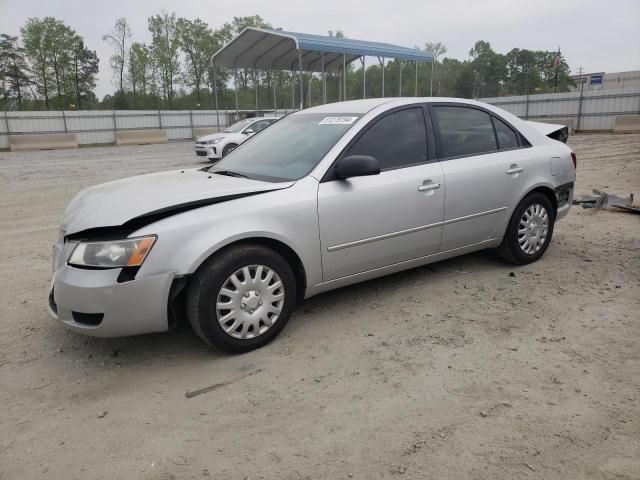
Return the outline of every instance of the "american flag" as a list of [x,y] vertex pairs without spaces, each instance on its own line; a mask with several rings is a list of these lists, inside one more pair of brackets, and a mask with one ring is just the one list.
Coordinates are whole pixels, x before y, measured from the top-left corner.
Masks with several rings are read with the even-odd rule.
[[559,50],[554,60],[554,66],[556,69],[559,68],[562,62],[560,51]]

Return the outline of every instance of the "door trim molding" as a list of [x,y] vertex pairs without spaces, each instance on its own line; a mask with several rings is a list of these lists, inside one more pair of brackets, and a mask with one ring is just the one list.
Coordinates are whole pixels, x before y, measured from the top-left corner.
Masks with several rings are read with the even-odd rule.
[[443,225],[443,221],[426,225],[380,235],[333,246],[328,247],[326,251],[331,252],[352,247],[387,239],[405,235],[425,230]]
[[405,235],[433,228],[459,222],[478,217],[500,212],[507,210],[507,206],[498,208],[478,213],[460,217],[444,221],[416,227],[380,235],[336,245],[327,247],[327,252],[332,252],[348,248],[362,245]]
[[443,225],[446,225],[459,222],[478,217],[500,212],[508,210],[506,206],[490,210],[465,216],[459,217],[442,222]]

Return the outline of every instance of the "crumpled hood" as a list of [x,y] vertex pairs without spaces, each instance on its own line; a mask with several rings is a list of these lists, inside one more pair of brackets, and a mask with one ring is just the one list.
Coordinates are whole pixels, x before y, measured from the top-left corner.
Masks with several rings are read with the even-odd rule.
[[118,227],[133,219],[160,211],[171,212],[174,208],[178,214],[191,206],[195,208],[206,205],[208,201],[232,199],[247,195],[290,187],[295,182],[274,183],[214,174],[196,169],[188,169],[149,174],[131,177],[94,186],[82,191],[70,202],[65,210],[62,228],[66,235],[100,227]]

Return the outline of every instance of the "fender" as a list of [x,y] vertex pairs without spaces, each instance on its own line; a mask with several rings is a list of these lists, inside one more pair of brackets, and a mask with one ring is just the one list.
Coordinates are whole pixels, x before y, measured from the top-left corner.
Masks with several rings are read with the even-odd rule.
[[[254,238],[270,239],[284,244],[296,254],[305,268],[307,286],[320,283],[322,274],[320,241],[317,214],[317,180],[308,177],[297,182],[289,188],[271,191],[264,195],[246,196],[227,202],[214,204],[168,217],[148,225],[135,232],[136,236],[155,234],[159,238],[138,273],[137,277],[145,277],[173,270],[178,276],[193,274],[204,261],[222,248],[238,241]],[[292,197],[297,199],[295,203],[290,202]]]

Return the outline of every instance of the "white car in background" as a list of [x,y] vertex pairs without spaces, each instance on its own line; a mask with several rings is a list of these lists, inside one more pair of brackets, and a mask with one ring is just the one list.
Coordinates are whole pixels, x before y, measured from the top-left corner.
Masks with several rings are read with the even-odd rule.
[[212,161],[217,161],[232,151],[239,145],[255,134],[262,130],[277,120],[277,118],[267,117],[257,117],[239,121],[220,132],[204,136],[197,139],[195,147],[196,156],[205,156]]

